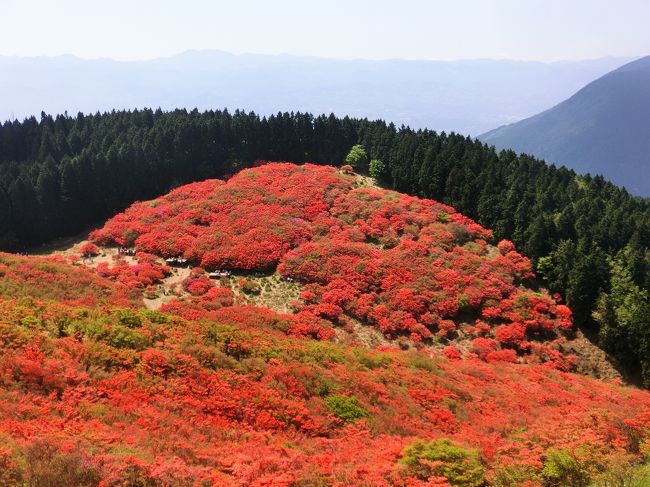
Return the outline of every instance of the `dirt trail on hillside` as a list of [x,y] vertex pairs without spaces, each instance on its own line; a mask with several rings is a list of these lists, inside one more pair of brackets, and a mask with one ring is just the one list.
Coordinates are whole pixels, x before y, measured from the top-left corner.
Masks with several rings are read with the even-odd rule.
[[[67,259],[74,255],[79,256],[81,247],[89,242],[86,238],[86,234],[73,240],[72,238],[63,240],[53,244],[42,250],[37,249],[28,255],[51,256],[60,256]],[[99,247],[100,251],[100,255],[89,258],[82,259],[77,262],[73,262],[73,265],[83,265],[91,268],[95,268],[101,263],[107,263],[111,266],[119,257],[131,266],[137,262],[133,256],[122,255],[120,256],[117,248],[107,247]]]
[[158,310],[165,304],[176,298],[187,295],[182,288],[182,282],[190,276],[191,270],[189,267],[180,267],[178,268],[173,268],[171,275],[163,279],[158,286],[159,290],[158,296],[152,300],[143,296],[143,301],[146,308],[150,310]]

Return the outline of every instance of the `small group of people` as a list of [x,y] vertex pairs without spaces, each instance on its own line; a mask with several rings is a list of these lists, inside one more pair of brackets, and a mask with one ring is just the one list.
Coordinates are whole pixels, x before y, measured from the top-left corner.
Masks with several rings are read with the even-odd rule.
[[118,254],[124,256],[135,256],[136,252],[134,248],[123,247],[119,247],[118,250]]
[[228,270],[217,270],[213,272],[210,272],[208,275],[209,278],[213,279],[225,277],[230,277],[232,273]]
[[165,259],[165,262],[170,265],[183,265],[187,264],[188,260],[183,257],[179,255],[180,256]]

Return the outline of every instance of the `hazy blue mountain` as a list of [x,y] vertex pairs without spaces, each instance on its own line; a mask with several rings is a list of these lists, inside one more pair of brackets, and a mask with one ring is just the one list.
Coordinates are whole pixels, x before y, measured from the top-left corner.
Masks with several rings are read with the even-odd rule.
[[567,100],[542,113],[516,123],[498,128],[480,136],[482,140],[499,148],[508,148],[535,155],[548,161],[568,166],[581,173],[602,174],[608,179],[627,188],[632,193],[650,196],[650,56],[632,62],[609,73],[589,84]]
[[108,59],[84,60],[72,56],[21,58],[0,56],[0,119],[19,118],[42,112],[90,112],[149,106],[165,108],[241,108],[263,114],[295,110],[386,119],[396,123],[476,135],[498,125],[522,119],[562,100],[588,82],[630,60],[622,58],[606,58],[595,60],[551,63],[485,60],[459,61],[341,60],[281,55],[235,55],[219,51],[189,51],[176,56],[147,61],[121,62]]

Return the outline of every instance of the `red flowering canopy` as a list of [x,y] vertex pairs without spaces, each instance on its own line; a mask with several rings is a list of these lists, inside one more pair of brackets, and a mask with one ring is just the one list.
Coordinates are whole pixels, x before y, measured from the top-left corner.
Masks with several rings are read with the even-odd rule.
[[[530,261],[516,252],[512,242],[502,241],[495,247],[489,245],[492,233],[449,207],[434,201],[369,187],[355,187],[356,178],[327,166],[268,163],[241,172],[226,182],[211,180],[182,187],[154,201],[137,203],[91,235],[95,243],[123,245],[133,241],[138,249],[164,257],[181,256],[207,269],[277,270],[283,275],[309,285],[309,297],[302,310],[335,322],[345,315],[377,327],[389,338],[406,334],[417,342],[434,338],[451,341],[461,335],[493,339],[495,353],[507,348],[513,352],[491,354],[511,362],[516,357],[530,354],[559,368],[571,368],[571,357],[551,361],[548,345],[531,347],[530,340],[548,343],[572,328],[570,311],[544,292],[533,292],[522,285],[532,274]],[[193,280],[185,286],[192,294],[205,294],[210,283]],[[479,353],[486,360],[488,353]]]

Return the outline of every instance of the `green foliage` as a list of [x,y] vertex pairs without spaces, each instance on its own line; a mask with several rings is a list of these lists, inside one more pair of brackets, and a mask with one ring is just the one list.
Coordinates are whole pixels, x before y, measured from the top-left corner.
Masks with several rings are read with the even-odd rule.
[[364,408],[354,396],[332,395],[325,398],[325,401],[331,413],[338,418],[349,423],[353,423],[359,419],[366,418],[370,416],[369,412]]
[[578,324],[583,324],[587,323],[590,317],[590,313],[596,302],[600,291],[607,281],[607,270],[605,254],[599,250],[595,250],[594,252],[582,258],[578,258],[578,262],[574,264],[568,275],[568,283],[566,293],[567,302],[573,312],[574,318]]
[[513,464],[497,469],[490,481],[490,486],[495,487],[517,487],[528,481],[539,482],[539,473],[536,468],[530,465],[522,464]]
[[427,443],[417,440],[403,450],[400,462],[405,466],[408,473],[425,480],[434,475],[446,477],[451,485],[471,487],[484,485],[486,481],[484,469],[480,461],[478,452],[455,444],[449,439],[441,438]]
[[536,271],[539,275],[544,277],[552,275],[553,269],[553,259],[549,256],[543,256],[538,259],[536,266]]
[[98,485],[101,478],[101,472],[99,466],[81,453],[75,450],[70,452],[63,452],[55,445],[42,441],[30,446],[25,452],[24,465],[24,484],[33,487],[42,487],[57,486],[68,487],[76,486],[81,487]]
[[153,323],[158,324],[164,324],[169,322],[167,315],[158,311],[154,310],[145,310],[140,312],[146,319]]
[[357,170],[363,170],[367,169],[368,165],[368,157],[365,148],[359,144],[355,144],[351,149],[345,158],[345,163],[351,166]]
[[261,284],[257,281],[249,279],[245,279],[241,286],[242,291],[247,294],[258,295],[262,292],[262,288]]
[[302,362],[311,364],[334,363],[342,363],[345,361],[345,357],[340,348],[335,346],[332,343],[316,341],[308,343],[304,349],[295,352],[296,356],[296,359]]
[[133,311],[127,310],[121,310],[116,313],[119,323],[129,328],[138,328],[142,326],[142,322],[141,318],[138,313]]
[[542,477],[546,480],[548,484],[553,486],[574,487],[588,487],[590,483],[589,463],[579,458],[575,455],[568,451],[563,449],[551,449],[547,451],[542,472]]
[[632,255],[633,250],[628,246],[614,257],[609,259],[610,273],[610,289],[608,293],[602,293],[599,298],[593,316],[600,326],[599,339],[603,347],[629,369],[638,371],[638,374],[646,386],[650,386],[650,302],[648,292],[635,283],[633,276],[633,269],[630,264],[633,260]]
[[[75,336],[79,334],[95,341],[103,341],[113,347],[123,349],[141,350],[147,347],[151,342],[152,333],[144,333],[138,328],[131,328],[132,321],[129,325],[120,324],[120,317],[116,319],[112,317],[102,319],[96,316],[89,316],[89,317],[73,321],[64,325],[62,332],[66,335],[71,336]],[[126,312],[127,317],[130,312]]]
[[111,328],[108,333],[108,336],[104,337],[104,341],[108,344],[116,348],[123,348],[137,350],[141,350],[150,345],[151,341],[148,336],[140,332],[125,326],[117,325]]
[[650,483],[650,465],[646,464],[638,464],[633,461],[628,460],[608,465],[605,471],[594,476],[590,487],[647,487]]
[[383,353],[373,353],[359,348],[355,348],[354,353],[356,357],[360,364],[369,369],[375,369],[385,367],[391,363],[392,359],[389,354]]
[[377,179],[382,179],[386,170],[386,166],[382,160],[376,159],[372,159],[369,164],[369,175]]
[[440,373],[439,367],[435,359],[424,354],[425,353],[417,352],[411,355],[408,359],[407,364],[411,367],[415,368],[436,374]]

